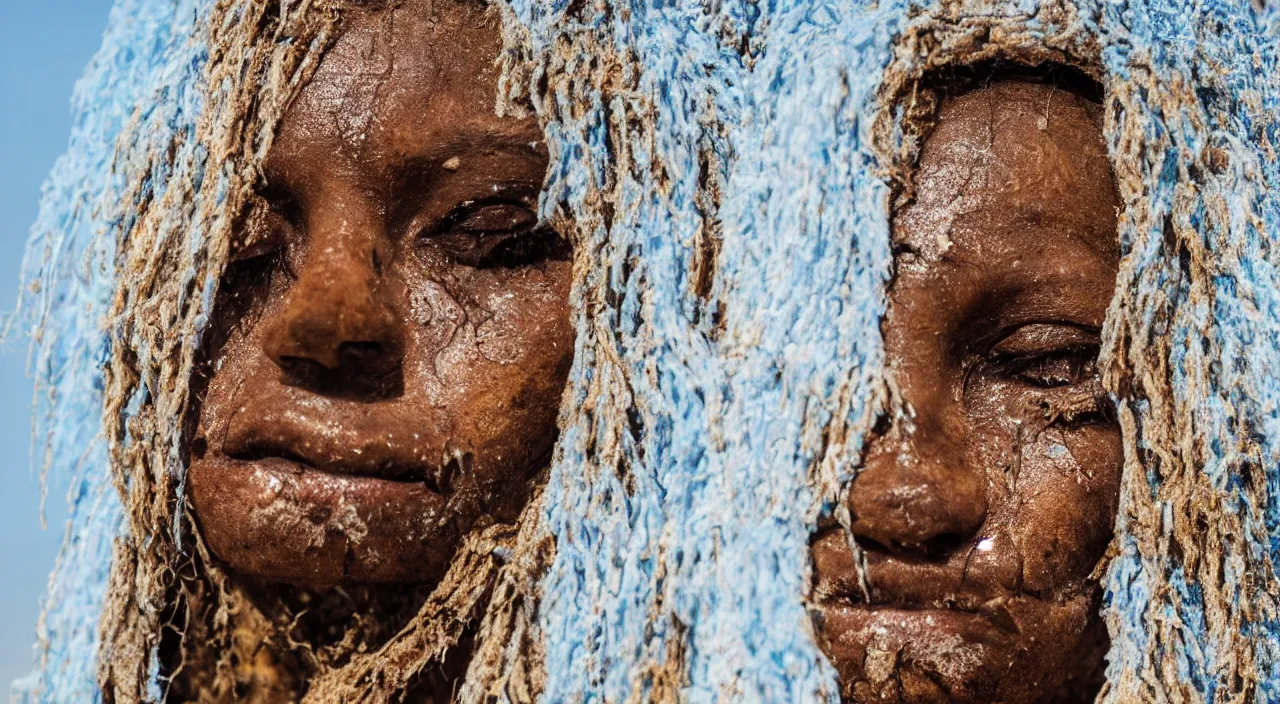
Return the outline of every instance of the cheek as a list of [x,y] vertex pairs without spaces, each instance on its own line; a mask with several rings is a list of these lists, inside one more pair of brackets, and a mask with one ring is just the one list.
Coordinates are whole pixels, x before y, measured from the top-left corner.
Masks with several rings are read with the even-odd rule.
[[406,352],[406,386],[410,393],[422,393],[431,405],[446,409],[455,431],[454,445],[479,457],[508,460],[548,450],[555,433],[555,421],[573,352],[574,334],[569,318],[568,297],[572,267],[568,262],[550,262],[536,268],[467,270],[445,281],[425,279],[410,292],[409,315],[414,322]]
[[475,336],[477,353],[489,364],[524,369],[530,377],[552,375],[571,357],[574,337],[569,318],[568,297],[571,265],[567,262],[553,262],[540,269],[530,269],[507,276],[492,276],[482,285]]
[[219,437],[224,434],[232,417],[244,402],[243,393],[248,385],[277,384],[282,374],[273,361],[263,353],[263,321],[279,307],[279,295],[272,299],[255,301],[253,306],[244,308],[219,305],[212,322],[212,340],[206,339],[205,344],[210,346],[205,352],[214,359],[207,366],[209,382],[199,406],[199,436]]
[[569,318],[568,298],[572,266],[567,262],[551,262],[539,267],[519,269],[462,270],[457,276],[420,276],[408,286],[406,312],[411,322],[408,366],[424,367],[425,377],[456,383],[497,373],[504,376],[535,376],[557,368],[572,354],[573,333]]
[[1103,555],[1113,531],[1122,461],[1122,449],[1119,433],[1112,427],[1091,425],[1072,429],[1048,428],[1022,448],[1020,477],[1013,499],[1016,503],[1016,517],[1011,525],[1011,532],[1020,549],[1023,561],[1023,588],[1036,593],[1076,587],[1085,581]]

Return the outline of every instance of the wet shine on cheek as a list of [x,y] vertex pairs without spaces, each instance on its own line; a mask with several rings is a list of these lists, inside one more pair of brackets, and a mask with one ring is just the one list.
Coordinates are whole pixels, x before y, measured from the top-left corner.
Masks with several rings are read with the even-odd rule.
[[[965,461],[972,470],[986,472],[991,490],[991,506],[984,534],[1004,536],[990,557],[1018,568],[1009,586],[1037,594],[1072,593],[1089,589],[1087,578],[1102,555],[1111,532],[1121,459],[1118,431],[1112,423],[1097,415],[1092,367],[1084,366],[1086,377],[1076,378],[1065,361],[1034,362],[1017,375],[974,361],[975,370],[966,375],[964,400],[956,410],[965,429]],[[1057,264],[1029,252],[1010,251],[1009,260],[1022,262],[1018,276],[1004,276],[997,270],[979,284],[979,299],[992,302],[987,307],[1001,306],[999,318],[1019,321],[1036,320],[1043,310],[1038,302],[1047,294],[1027,283],[1061,280],[1051,271]],[[1047,282],[1049,297],[1060,301],[1052,316],[1085,321],[1097,316],[1089,297]],[[1062,383],[1057,388],[1041,388],[1019,374]],[[957,346],[981,349],[980,340],[966,338],[962,332]],[[997,331],[962,325],[955,329],[980,336]],[[1050,340],[1073,335],[1048,325]],[[1062,409],[1076,406],[1081,417],[1073,418]],[[1064,301],[1081,301],[1076,309]]]

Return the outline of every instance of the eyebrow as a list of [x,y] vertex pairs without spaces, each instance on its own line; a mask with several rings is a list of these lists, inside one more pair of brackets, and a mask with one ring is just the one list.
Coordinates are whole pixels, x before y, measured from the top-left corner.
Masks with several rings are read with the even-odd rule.
[[1014,208],[1014,222],[1021,222],[1033,227],[1050,228],[1067,236],[1068,240],[1081,245],[1095,255],[1108,256],[1119,252],[1118,231],[1113,231],[1105,238],[1109,245],[1104,245],[1098,241],[1098,235],[1092,228],[1084,227],[1080,222],[1053,212],[1048,212],[1038,205],[1020,204]]
[[404,159],[394,167],[394,177],[397,182],[410,181],[453,157],[481,150],[508,154],[519,157],[538,157],[536,146],[543,141],[542,136],[522,132],[489,129],[475,132],[462,131],[454,134],[447,141],[429,146]]

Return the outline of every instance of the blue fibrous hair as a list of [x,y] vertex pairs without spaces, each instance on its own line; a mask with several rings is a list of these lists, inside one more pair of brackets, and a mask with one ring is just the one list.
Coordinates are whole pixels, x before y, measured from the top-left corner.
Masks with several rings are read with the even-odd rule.
[[[1278,109],[1276,11],[1249,0],[958,0],[945,2],[504,0],[507,106],[530,106],[545,124],[552,160],[542,211],[571,231],[576,246],[575,361],[561,416],[562,436],[539,511],[516,552],[547,552],[545,560],[511,561],[537,571],[516,619],[486,621],[481,640],[520,634],[498,670],[473,666],[463,694],[521,700],[505,677],[534,668],[541,701],[835,701],[835,673],[816,643],[807,607],[809,537],[826,511],[845,521],[836,498],[856,473],[864,437],[887,401],[879,325],[892,264],[889,247],[890,202],[918,147],[900,102],[931,70],[992,60],[1077,65],[1105,86],[1106,132],[1122,201],[1120,273],[1105,332],[1104,380],[1118,407],[1126,459],[1120,511],[1105,584],[1111,638],[1105,701],[1280,701],[1277,557],[1280,550],[1280,350]],[[48,393],[39,416],[51,470],[76,475],[68,540],[50,585],[39,668],[20,689],[25,701],[93,701],[101,684],[136,675],[139,696],[158,697],[154,629],[163,603],[163,563],[184,554],[182,515],[163,511],[183,490],[177,426],[186,406],[182,385],[192,349],[208,314],[240,191],[264,154],[280,108],[324,31],[306,33],[286,78],[260,71],[279,96],[245,128],[231,77],[255,50],[269,58],[280,32],[233,30],[211,1],[119,0],[103,48],[76,95],[77,128],[48,185],[27,268],[42,388]],[[150,258],[164,261],[140,289],[131,286]]]
[[44,187],[38,219],[32,228],[23,270],[22,319],[35,335],[32,367],[39,391],[35,413],[35,432],[44,470],[58,473],[69,485],[70,516],[63,545],[51,577],[40,624],[37,669],[13,687],[17,702],[100,702],[97,676],[100,619],[105,607],[115,542],[127,532],[121,493],[110,470],[102,420],[105,397],[104,369],[112,352],[111,337],[105,327],[117,278],[114,234],[128,228],[131,214],[118,200],[134,188],[121,164],[117,144],[132,122],[148,126],[133,130],[139,151],[168,143],[175,133],[191,132],[200,106],[200,94],[184,87],[199,73],[200,45],[192,41],[200,3],[120,0],[112,9],[101,47],[75,90],[72,104],[74,123],[67,152],[57,162]]
[[283,107],[318,59],[334,14],[318,2],[256,0],[227,4],[195,0],[117,0],[101,46],[73,98],[74,126],[67,154],[60,158],[44,188],[39,217],[32,229],[23,273],[25,295],[19,317],[33,333],[37,389],[36,436],[46,469],[70,481],[71,518],[43,607],[36,671],[15,685],[15,699],[24,702],[156,701],[164,696],[158,647],[179,564],[193,559],[183,508],[185,476],[179,444],[194,359],[225,259],[231,225],[240,213]]

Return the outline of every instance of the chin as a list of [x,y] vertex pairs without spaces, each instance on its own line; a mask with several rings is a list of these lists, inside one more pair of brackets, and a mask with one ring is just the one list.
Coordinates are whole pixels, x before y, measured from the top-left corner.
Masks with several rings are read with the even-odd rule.
[[843,702],[884,702],[904,704],[1057,704],[1092,702],[1100,686],[1107,643],[1105,628],[1098,617],[1097,594],[1089,594],[1053,602],[1024,595],[996,599],[980,604],[964,604],[943,608],[863,604],[837,599],[817,605],[818,626],[826,650],[839,674]]

